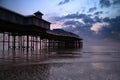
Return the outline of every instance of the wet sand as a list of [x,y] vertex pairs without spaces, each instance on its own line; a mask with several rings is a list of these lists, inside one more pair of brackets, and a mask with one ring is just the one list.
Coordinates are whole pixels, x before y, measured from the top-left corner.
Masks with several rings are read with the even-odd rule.
[[[47,56],[46,58],[41,61],[37,55],[38,58],[33,59],[29,59],[28,61],[23,58],[23,60],[19,59],[20,60],[16,60],[16,62],[6,61],[2,59],[1,58],[1,62],[2,60],[6,62],[6,64],[1,64],[0,69],[0,80],[120,80],[120,52],[119,47],[114,47],[96,46],[93,46],[89,47],[85,47],[82,49],[66,49],[60,50],[62,49],[52,50]],[[8,62],[9,64],[9,65],[7,64]],[[1,63],[3,63],[2,61]]]

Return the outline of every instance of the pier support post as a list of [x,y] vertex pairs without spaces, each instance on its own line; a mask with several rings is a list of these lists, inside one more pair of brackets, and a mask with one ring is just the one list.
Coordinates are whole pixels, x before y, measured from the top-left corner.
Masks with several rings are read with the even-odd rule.
[[6,57],[5,56],[4,52],[5,48],[5,33],[3,31],[3,50],[2,54],[3,54],[2,58]]
[[31,44],[31,52],[33,49],[33,37],[31,35],[31,42],[30,40]]
[[39,38],[40,40],[40,51],[42,46],[41,43],[41,37]]
[[29,35],[27,33],[27,43],[26,50],[27,48],[26,53],[26,59],[28,62],[29,58],[29,52],[28,54],[29,50]]
[[50,49],[51,45],[51,40],[48,40],[48,46]]
[[36,53],[38,50],[38,37],[37,36],[35,37],[36,39],[35,43],[36,41]]
[[13,59],[14,59],[16,55],[15,51],[16,45],[16,37],[15,32],[12,36],[12,49]]
[[27,44],[26,49],[27,47],[27,53],[29,50],[29,35],[27,35]]
[[33,50],[33,52],[35,47],[34,46],[35,41],[34,43],[34,37],[33,35],[32,40]]
[[8,50],[9,52],[10,44],[10,33],[8,31]]

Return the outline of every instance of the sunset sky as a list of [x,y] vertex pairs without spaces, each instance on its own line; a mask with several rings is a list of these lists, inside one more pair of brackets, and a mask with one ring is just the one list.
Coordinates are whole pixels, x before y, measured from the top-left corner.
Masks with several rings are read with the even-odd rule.
[[85,45],[120,45],[120,0],[0,0],[0,6],[11,10],[24,15],[32,15],[34,12],[39,11],[43,13],[44,14],[43,18],[46,20],[47,20],[52,23],[51,25],[51,29],[57,28],[61,28],[67,31],[73,32],[83,38],[84,40]]

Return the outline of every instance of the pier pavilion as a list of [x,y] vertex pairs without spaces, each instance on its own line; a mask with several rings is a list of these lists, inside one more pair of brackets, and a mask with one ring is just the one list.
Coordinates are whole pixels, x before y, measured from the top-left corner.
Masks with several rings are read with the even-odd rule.
[[13,52],[16,48],[20,50],[21,50],[25,49],[28,53],[29,50],[36,50],[41,49],[44,41],[44,46],[48,47],[49,48],[81,48],[82,46],[82,40],[79,36],[69,32],[62,30],[61,31],[58,29],[50,30],[50,25],[51,23],[43,19],[42,20],[42,15],[44,15],[40,12],[39,11],[33,14],[34,15],[24,16],[22,15],[13,11],[6,9],[2,7],[0,7],[0,46],[2,50],[6,49],[8,50],[12,48]]

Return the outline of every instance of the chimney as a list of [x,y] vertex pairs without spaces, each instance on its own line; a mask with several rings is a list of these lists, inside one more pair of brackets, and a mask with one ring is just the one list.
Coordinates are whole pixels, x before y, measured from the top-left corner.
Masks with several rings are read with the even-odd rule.
[[41,19],[42,19],[42,15],[44,15],[40,12],[38,11],[34,13],[35,16]]

